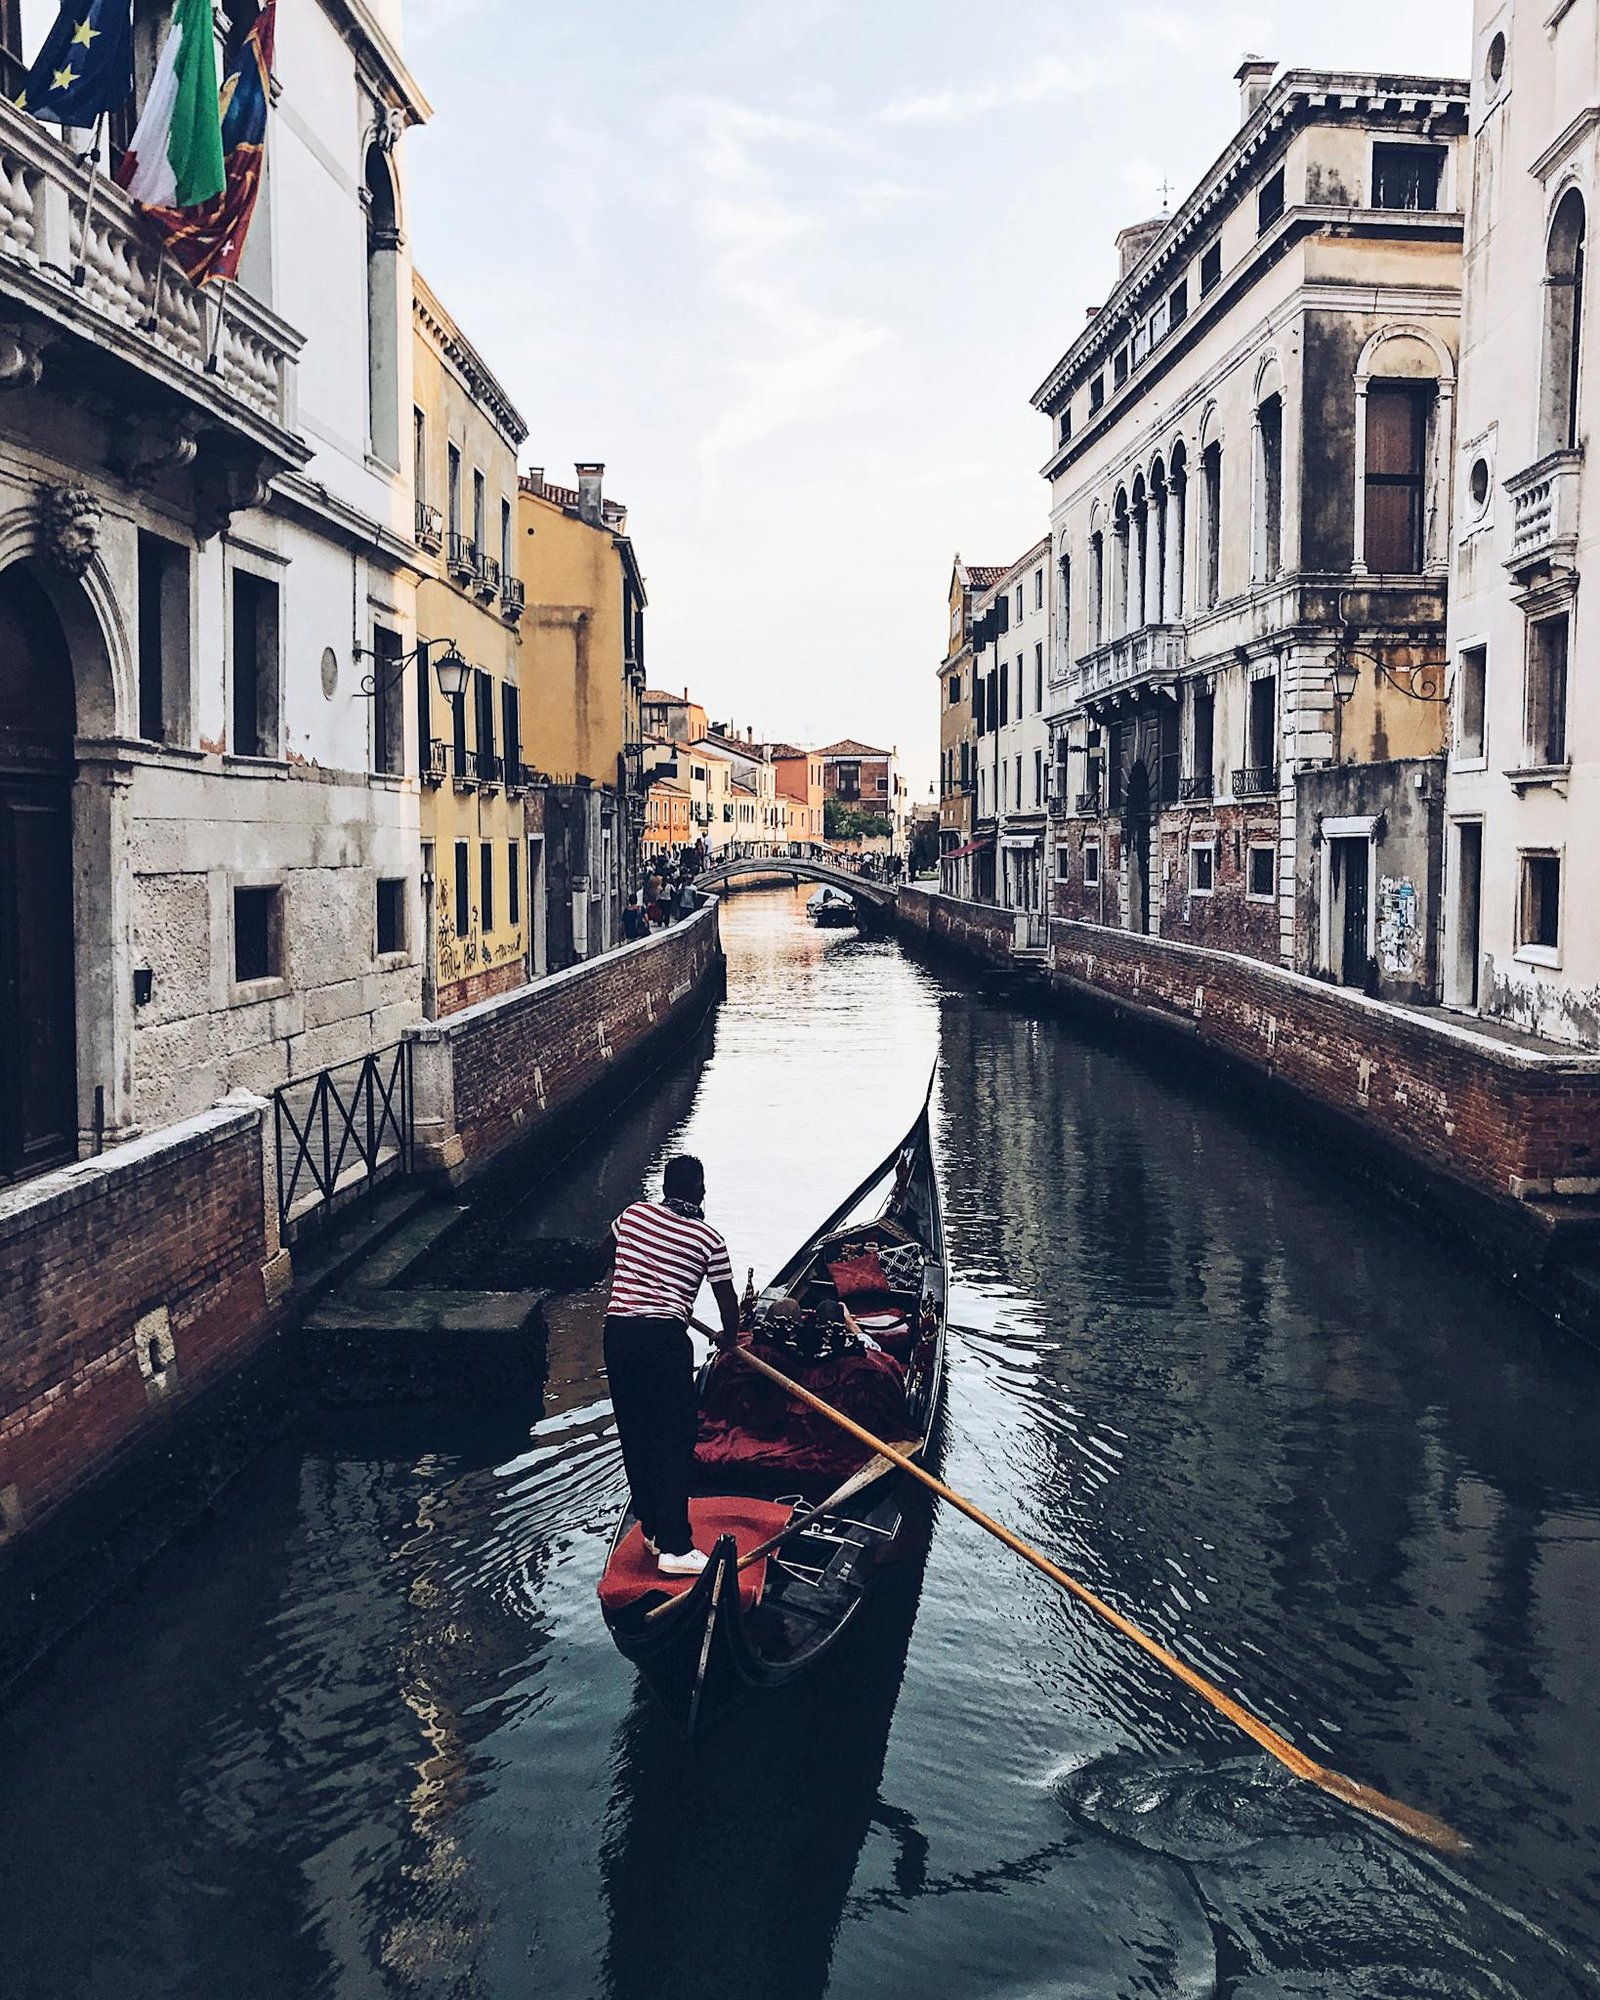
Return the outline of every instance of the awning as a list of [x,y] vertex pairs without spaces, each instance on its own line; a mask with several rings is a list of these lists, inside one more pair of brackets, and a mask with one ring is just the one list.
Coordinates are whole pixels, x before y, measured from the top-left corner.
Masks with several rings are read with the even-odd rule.
[[993,836],[986,835],[973,840],[947,853],[941,854],[939,858],[941,862],[964,858],[992,844]]
[[1001,837],[1001,847],[1011,850],[1024,849],[1037,849],[1042,843],[1042,833],[1026,833],[1024,834],[1006,834]]

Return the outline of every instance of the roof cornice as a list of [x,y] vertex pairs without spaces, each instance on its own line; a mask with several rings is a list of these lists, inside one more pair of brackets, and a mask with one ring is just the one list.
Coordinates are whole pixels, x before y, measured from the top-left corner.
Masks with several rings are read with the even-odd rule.
[[455,370],[473,397],[491,416],[514,452],[527,437],[528,427],[495,376],[419,272],[413,271],[413,304],[415,320],[441,354]]

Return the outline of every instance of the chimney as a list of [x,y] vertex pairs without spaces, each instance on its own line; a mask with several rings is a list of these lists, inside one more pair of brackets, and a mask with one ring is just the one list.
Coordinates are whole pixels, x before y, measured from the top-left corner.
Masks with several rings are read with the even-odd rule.
[[602,485],[604,470],[604,462],[580,462],[575,465],[579,496],[579,517],[587,523],[596,526],[602,525]]
[[1240,125],[1246,123],[1267,94],[1277,67],[1275,60],[1259,58],[1253,55],[1246,55],[1234,76],[1240,87]]
[[1167,227],[1169,218],[1163,216],[1129,226],[1117,233],[1116,244],[1119,261],[1119,282],[1128,276]]
[[545,473],[543,466],[529,467],[524,477],[524,483],[527,490],[536,496],[542,496],[544,491]]

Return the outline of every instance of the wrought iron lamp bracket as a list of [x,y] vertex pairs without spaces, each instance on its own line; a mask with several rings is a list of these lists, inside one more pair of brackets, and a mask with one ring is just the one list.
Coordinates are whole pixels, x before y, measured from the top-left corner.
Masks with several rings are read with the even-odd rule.
[[1417,661],[1398,668],[1370,650],[1341,642],[1335,649],[1330,662],[1330,674],[1334,699],[1342,708],[1354,698],[1359,676],[1352,662],[1363,659],[1371,666],[1375,679],[1383,681],[1406,698],[1419,702],[1441,704],[1448,700],[1445,683],[1448,662],[1442,659]]

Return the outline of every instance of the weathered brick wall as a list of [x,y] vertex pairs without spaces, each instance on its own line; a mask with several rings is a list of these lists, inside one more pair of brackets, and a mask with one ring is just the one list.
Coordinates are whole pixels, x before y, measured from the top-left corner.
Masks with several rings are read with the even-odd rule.
[[1590,1192],[1600,1185],[1600,1058],[1567,1057],[1495,1037],[1453,1017],[1402,1008],[1241,956],[1060,920],[1051,926],[1051,975],[1057,985],[1119,1002],[1181,1027],[1219,1050],[1372,1127],[1399,1146],[1468,1181],[1504,1196]]
[[512,1142],[528,1138],[542,1122],[574,1101],[700,996],[721,956],[715,903],[682,924],[414,1031],[419,1167],[459,1180]]
[[522,959],[517,959],[502,965],[488,968],[442,986],[438,994],[438,1013],[441,1018],[453,1015],[481,1001],[512,990],[525,983],[526,973]]
[[900,921],[915,931],[923,932],[974,957],[1009,963],[1015,932],[1015,913],[989,904],[959,900],[908,886],[900,890],[896,907]]
[[288,1272],[278,1253],[275,1197],[263,1177],[261,1108],[231,1104],[0,1195],[0,1542],[32,1525],[215,1379],[234,1368],[258,1347],[275,1323],[270,1289]]

